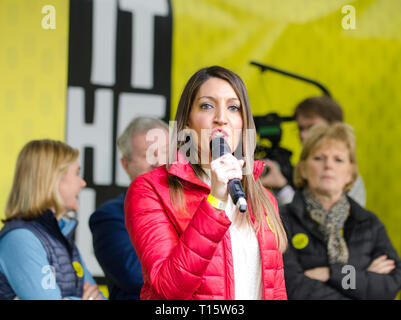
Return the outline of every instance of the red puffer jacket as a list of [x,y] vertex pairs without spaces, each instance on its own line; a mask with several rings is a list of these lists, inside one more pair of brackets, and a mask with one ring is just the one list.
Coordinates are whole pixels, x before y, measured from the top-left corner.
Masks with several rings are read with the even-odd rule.
[[[210,191],[209,186],[197,178],[189,164],[184,162],[180,154],[179,161],[172,164],[168,172],[165,165],[138,177],[129,187],[125,201],[126,227],[141,263],[144,283],[141,293],[141,299],[234,299],[234,274],[230,235],[229,229],[231,222],[224,212],[220,213],[205,200]],[[265,220],[263,226],[265,232],[263,242],[260,234],[258,234],[262,268],[263,299],[287,299],[284,278],[282,255],[277,249],[274,236]],[[171,204],[167,176],[174,175],[182,179],[186,202],[186,209],[189,216],[178,215]],[[263,168],[262,161],[254,161],[254,179],[258,178]],[[277,206],[274,197],[269,193],[272,202]]]

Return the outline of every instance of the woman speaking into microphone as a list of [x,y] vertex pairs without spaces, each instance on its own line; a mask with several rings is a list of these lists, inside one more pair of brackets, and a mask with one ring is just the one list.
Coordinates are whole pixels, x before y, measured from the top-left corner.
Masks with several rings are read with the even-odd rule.
[[[246,300],[269,299],[286,299],[282,255],[287,245],[287,238],[279,216],[275,199],[262,185],[258,179],[263,167],[263,162],[252,160],[256,141],[255,128],[245,85],[237,74],[222,67],[212,66],[198,71],[190,78],[182,93],[177,110],[170,148],[170,158],[168,164],[138,177],[130,186],[125,199],[126,226],[141,263],[144,282],[140,299],[242,299]],[[240,179],[247,199],[247,210],[242,212],[235,206],[227,190],[227,183],[233,179]],[[210,150],[210,141],[217,137],[223,137],[228,146],[240,160],[229,152],[213,160]]]

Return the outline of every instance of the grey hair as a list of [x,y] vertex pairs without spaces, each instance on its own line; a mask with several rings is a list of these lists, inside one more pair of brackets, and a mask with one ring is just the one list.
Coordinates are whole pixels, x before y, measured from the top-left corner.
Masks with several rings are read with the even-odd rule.
[[137,117],[132,120],[124,130],[122,134],[118,137],[117,144],[119,149],[123,157],[127,159],[131,158],[132,151],[131,146],[131,140],[134,135],[140,133],[144,133],[152,129],[157,128],[161,128],[169,131],[168,125],[162,120],[156,118],[141,116],[142,117]]

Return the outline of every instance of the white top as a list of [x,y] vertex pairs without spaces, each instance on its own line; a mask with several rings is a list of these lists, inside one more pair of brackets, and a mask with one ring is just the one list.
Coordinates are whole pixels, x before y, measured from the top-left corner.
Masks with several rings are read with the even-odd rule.
[[[229,229],[231,238],[234,272],[235,296],[236,300],[262,300],[262,287],[261,262],[259,246],[257,237],[254,228],[247,224],[243,224],[240,228],[232,223]],[[231,196],[228,196],[227,206],[225,212],[229,219],[233,221],[236,214],[242,214],[233,203]],[[210,186],[210,169],[203,168],[208,175],[208,177],[203,177],[202,180]]]

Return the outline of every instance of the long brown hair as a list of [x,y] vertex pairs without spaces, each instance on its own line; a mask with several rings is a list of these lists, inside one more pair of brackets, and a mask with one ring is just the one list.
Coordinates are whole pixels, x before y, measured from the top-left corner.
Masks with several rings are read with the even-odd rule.
[[[218,78],[227,81],[232,87],[240,101],[241,105],[241,115],[243,120],[242,137],[242,155],[244,155],[245,165],[248,169],[243,177],[242,183],[255,219],[255,225],[257,232],[263,230],[262,225],[267,216],[268,222],[274,232],[278,249],[283,253],[287,246],[287,239],[286,234],[278,214],[268,196],[265,189],[259,179],[256,182],[253,177],[253,155],[256,144],[256,135],[248,132],[255,132],[255,126],[245,85],[239,76],[233,72],[225,68],[218,66],[211,66],[198,71],[190,78],[185,87],[180,98],[177,110],[174,124],[174,128],[170,144],[170,153],[168,169],[176,158],[176,154],[180,147],[180,143],[178,140],[178,134],[183,131],[188,123],[189,117],[194,100],[201,85],[211,78]],[[182,183],[178,177],[169,174],[168,180],[170,191],[170,197],[172,202],[176,207],[178,211],[185,213],[185,201]],[[196,175],[200,178],[204,172],[198,162],[189,161]],[[251,224],[250,214],[240,215],[240,224],[245,221]]]
[[66,174],[68,167],[78,159],[79,151],[60,141],[48,140],[34,140],[27,143],[20,152],[17,160],[12,187],[8,199],[5,212],[6,218],[4,222],[17,218],[28,220],[34,219],[47,209],[53,209],[56,216],[59,217],[64,214],[64,205],[58,188],[61,178]]

